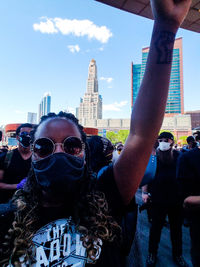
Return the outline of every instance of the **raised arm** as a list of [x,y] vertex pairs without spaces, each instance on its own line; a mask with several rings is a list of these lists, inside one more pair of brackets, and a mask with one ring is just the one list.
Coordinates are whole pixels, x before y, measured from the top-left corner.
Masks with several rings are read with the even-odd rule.
[[151,3],[153,14],[155,19],[149,53],[144,76],[137,99],[133,108],[131,119],[130,133],[125,144],[125,146],[119,158],[114,166],[114,176],[121,195],[125,204],[128,204],[134,195],[139,185],[142,178],[152,150],[153,145],[160,129],[164,115],[168,92],[170,78],[172,58],[173,48],[176,33],[188,12],[192,0],[152,0]]

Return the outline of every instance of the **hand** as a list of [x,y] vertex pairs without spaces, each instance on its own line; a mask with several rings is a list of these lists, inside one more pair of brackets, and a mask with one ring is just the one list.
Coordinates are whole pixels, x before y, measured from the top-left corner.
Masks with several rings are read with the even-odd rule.
[[187,197],[184,201],[183,206],[185,209],[197,208],[200,208],[200,196],[191,196]]
[[147,203],[149,199],[149,195],[147,194],[142,193],[142,199],[144,203]]
[[17,188],[17,184],[8,184],[0,182],[0,189],[9,190],[15,190]]
[[155,21],[156,21],[163,24],[163,23],[167,25],[171,25],[176,29],[178,29],[184,20],[189,10],[192,0],[151,0],[152,11],[154,16]]

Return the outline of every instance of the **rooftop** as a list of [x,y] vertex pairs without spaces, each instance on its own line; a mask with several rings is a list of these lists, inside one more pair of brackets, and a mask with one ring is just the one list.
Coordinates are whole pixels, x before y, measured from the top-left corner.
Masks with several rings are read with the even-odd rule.
[[[150,1],[148,0],[95,0],[97,1],[120,9],[126,11],[130,12],[134,14],[138,15],[151,19],[153,19],[153,17],[150,5]],[[200,0],[193,0],[192,3],[190,10],[186,18],[181,27],[182,28],[192,31],[196,32],[200,32]]]

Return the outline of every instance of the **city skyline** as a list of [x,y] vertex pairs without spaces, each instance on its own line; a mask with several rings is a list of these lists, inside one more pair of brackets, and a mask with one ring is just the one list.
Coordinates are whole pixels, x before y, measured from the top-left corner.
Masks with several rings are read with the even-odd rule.
[[[37,3],[32,0],[28,1],[23,0],[18,3],[12,0],[1,2],[1,11],[0,22],[3,26],[0,30],[1,35],[4,41],[0,44],[1,51],[0,72],[0,86],[1,100],[0,111],[0,124],[19,123],[26,121],[28,111],[38,112],[38,101],[46,88],[51,91],[53,112],[58,112],[66,109],[74,112],[80,101],[80,97],[84,95],[88,64],[93,57],[98,63],[99,86],[104,101],[103,106],[103,118],[129,118],[131,111],[131,67],[131,62],[137,63],[141,62],[141,47],[149,47],[153,21],[107,6],[92,0],[76,0],[67,2],[63,0],[52,2],[46,0]],[[185,110],[199,110],[200,91],[198,89],[198,85],[200,55],[199,51],[200,41],[199,34],[180,29],[176,37],[183,37],[183,58]]]

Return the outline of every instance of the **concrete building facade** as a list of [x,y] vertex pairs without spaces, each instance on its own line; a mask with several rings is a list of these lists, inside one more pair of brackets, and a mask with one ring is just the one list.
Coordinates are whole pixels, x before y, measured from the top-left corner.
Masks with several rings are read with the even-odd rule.
[[187,114],[191,116],[191,121],[192,129],[194,130],[195,128],[199,128],[200,126],[200,110],[195,110],[197,111],[188,111],[184,113]]
[[[177,115],[173,116],[165,116],[165,117],[163,121],[161,129],[164,130],[173,132],[177,140],[182,136],[188,136],[192,134],[191,123],[191,119],[190,115]],[[120,130],[129,130],[130,128],[130,119],[104,119],[98,120],[94,119],[92,120],[85,120],[85,127],[93,127],[98,128],[99,132],[102,132],[103,130],[116,132]]]
[[27,118],[27,123],[36,124],[37,124],[37,113],[29,112],[28,111]]
[[87,120],[91,120],[102,119],[102,99],[101,95],[99,95],[98,87],[97,68],[96,62],[93,58],[90,62],[88,71],[87,88],[83,98],[81,98],[80,103],[80,105],[77,111],[78,118],[81,124],[84,126]]

